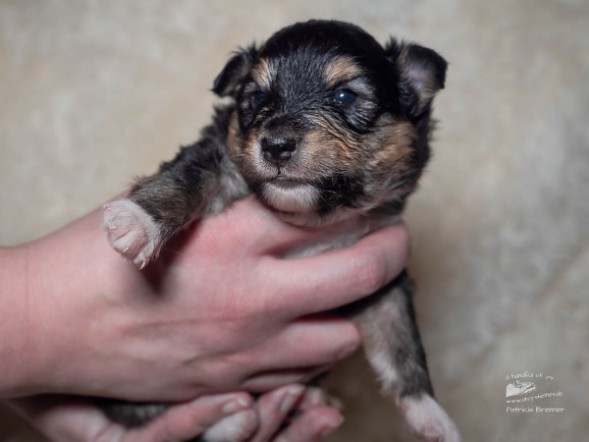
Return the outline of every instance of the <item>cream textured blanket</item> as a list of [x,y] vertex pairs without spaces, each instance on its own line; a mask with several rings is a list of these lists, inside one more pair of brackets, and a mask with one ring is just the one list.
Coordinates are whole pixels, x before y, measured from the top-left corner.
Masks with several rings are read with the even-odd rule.
[[[586,0],[459,1],[349,0],[227,1],[219,2],[189,1],[161,2],[157,0],[96,2],[56,0],[43,2],[5,1],[0,7],[0,244],[14,244],[42,235],[96,206],[125,187],[132,176],[153,171],[160,161],[171,158],[178,145],[192,142],[209,117],[214,96],[207,89],[234,47],[261,40],[289,22],[315,17],[355,21],[383,41],[390,35],[415,40],[440,52],[450,63],[447,86],[437,99],[435,113],[440,122],[432,147],[435,155],[405,218],[413,233],[412,272],[418,282],[417,311],[437,395],[461,428],[466,441],[529,441],[540,442],[586,440],[589,379],[589,36],[589,4]],[[375,400],[374,385],[360,357],[339,367],[328,382],[346,404],[347,424],[329,440],[343,442],[409,440],[391,408]],[[5,413],[0,418],[0,441],[31,441],[35,438]]]

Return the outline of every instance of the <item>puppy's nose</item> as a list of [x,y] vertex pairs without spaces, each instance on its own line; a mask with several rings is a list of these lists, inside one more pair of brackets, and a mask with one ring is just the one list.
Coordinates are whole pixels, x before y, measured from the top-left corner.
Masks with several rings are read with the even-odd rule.
[[268,138],[266,137],[261,140],[261,146],[264,158],[268,161],[278,166],[283,165],[291,159],[296,149],[296,140],[292,138],[282,137],[274,137]]

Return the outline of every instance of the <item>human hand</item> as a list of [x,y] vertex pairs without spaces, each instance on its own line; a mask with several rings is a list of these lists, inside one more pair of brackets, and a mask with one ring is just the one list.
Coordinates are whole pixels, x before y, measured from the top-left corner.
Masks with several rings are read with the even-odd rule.
[[[219,425],[236,418],[242,422],[238,432],[231,433],[233,442],[314,442],[336,428],[343,422],[338,411],[325,405],[319,389],[297,385],[289,385],[260,396],[255,403],[248,394],[239,393],[205,396],[189,402],[172,406],[162,415],[143,428],[129,429],[111,422],[91,403],[80,398],[56,396],[31,397],[12,401],[13,407],[50,439],[62,442],[160,442],[185,441],[203,435],[207,430],[209,435],[224,430]],[[296,418],[286,424],[285,419],[294,408],[300,413]]]
[[[338,409],[327,405],[326,397],[320,388],[300,385],[289,385],[260,396],[256,402],[259,418],[259,425],[247,442],[314,442],[335,431],[343,422],[343,418]],[[285,418],[294,410],[296,417],[285,425]]]
[[280,257],[287,250],[324,234],[322,230],[309,232],[283,223],[250,197],[236,204],[219,215],[205,220],[176,238],[151,267],[141,272],[111,249],[100,230],[100,213],[96,211],[61,230],[26,247],[29,275],[25,333],[14,333],[27,339],[23,346],[30,350],[20,356],[21,389],[15,395],[59,393],[117,397],[122,399],[148,401],[185,401],[205,394],[241,390],[264,392],[292,382],[304,382],[354,350],[360,344],[357,329],[349,320],[315,315],[363,298],[397,275],[402,268],[407,254],[408,235],[403,225],[388,227],[368,235],[353,246],[302,259],[285,260]]

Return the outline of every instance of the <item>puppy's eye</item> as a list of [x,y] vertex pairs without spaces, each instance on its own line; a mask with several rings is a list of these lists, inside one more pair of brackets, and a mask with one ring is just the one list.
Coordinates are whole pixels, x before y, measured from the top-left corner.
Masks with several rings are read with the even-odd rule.
[[266,93],[260,90],[259,90],[252,92],[250,96],[250,105],[254,108],[258,107],[260,105],[265,101],[267,97]]
[[332,99],[336,104],[343,105],[349,105],[355,102],[358,97],[356,93],[348,89],[339,89],[334,92]]

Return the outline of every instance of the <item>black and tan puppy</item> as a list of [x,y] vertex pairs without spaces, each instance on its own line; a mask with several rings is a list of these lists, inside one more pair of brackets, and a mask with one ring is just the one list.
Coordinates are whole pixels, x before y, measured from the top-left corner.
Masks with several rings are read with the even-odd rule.
[[[113,202],[105,207],[104,224],[111,246],[142,267],[155,257],[162,246],[172,235],[192,222],[222,210],[233,202],[252,193],[287,222],[302,226],[321,226],[345,219],[369,217],[373,224],[391,223],[398,219],[429,158],[430,115],[433,97],[444,86],[446,61],[433,50],[392,40],[383,47],[364,31],[354,25],[333,21],[311,21],[293,25],[278,32],[259,48],[253,47],[237,52],[216,79],[213,90],[218,96],[231,98],[230,103],[216,110],[213,123],[205,128],[199,141],[181,150],[175,159],[162,165],[157,174],[139,180],[127,199]],[[409,277],[405,273],[364,301],[350,307],[349,312],[361,330],[367,357],[381,381],[383,392],[394,400],[412,432],[422,440],[454,442],[460,439],[454,424],[434,399],[424,352],[414,318]],[[118,403],[108,409],[110,417],[129,425],[138,424],[162,411],[164,407]],[[293,257],[310,254],[351,243],[367,232],[357,231],[295,253]]]

